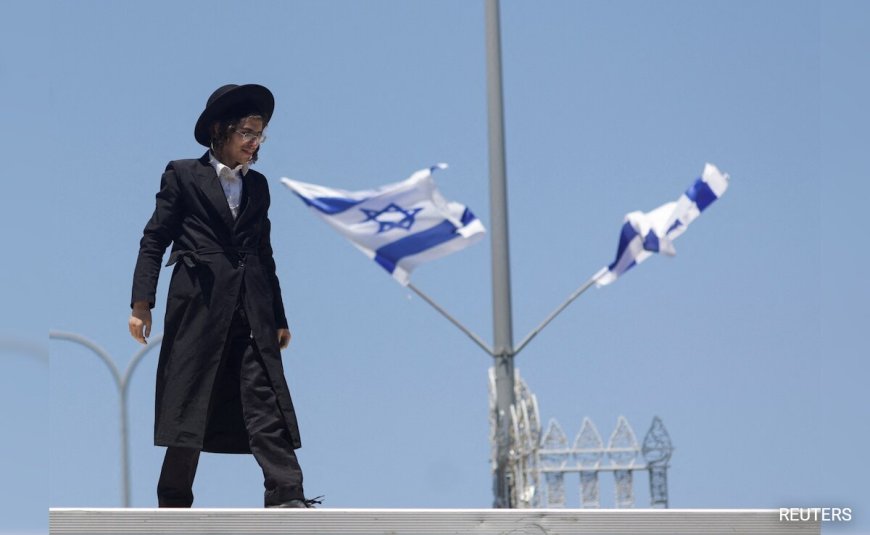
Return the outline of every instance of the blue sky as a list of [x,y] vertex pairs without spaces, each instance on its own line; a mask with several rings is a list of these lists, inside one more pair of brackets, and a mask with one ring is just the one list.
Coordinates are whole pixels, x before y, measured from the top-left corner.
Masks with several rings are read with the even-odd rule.
[[[10,429],[3,451],[4,501],[20,504],[3,517],[8,529],[45,531],[45,506],[117,507],[121,502],[117,396],[105,366],[85,349],[44,337],[48,328],[76,332],[101,344],[123,368],[139,347],[126,332],[129,292],[138,243],[167,160],[201,156],[192,128],[210,92],[224,83],[262,83],[274,91],[277,106],[257,168],[270,179],[275,254],[294,340],[283,358],[300,419],[307,493],[327,496],[327,507],[489,507],[492,503],[487,414],[487,354],[315,217],[278,181],[282,176],[354,191],[393,182],[439,161],[451,165],[435,177],[446,197],[468,204],[487,226],[489,218],[483,4],[458,0],[438,2],[32,2],[4,6],[13,27],[0,37],[1,142],[7,153],[3,216],[7,235],[2,341],[28,340],[50,355],[50,364],[19,349],[3,349],[2,404]],[[503,62],[515,344],[583,281],[612,260],[623,215],[675,200],[710,161],[732,176],[730,190],[676,242],[676,258],[652,258],[612,285],[585,293],[519,355],[515,363],[539,399],[542,419],[557,418],[571,439],[587,416],[606,437],[623,414],[642,438],[655,415],[662,417],[676,448],[669,477],[672,508],[852,507],[854,521],[824,528],[831,533],[870,532],[864,447],[870,441],[866,380],[870,365],[859,354],[868,320],[865,233],[859,216],[870,193],[865,170],[870,10],[859,2],[504,1],[502,5]],[[412,281],[489,342],[492,336],[489,246],[486,242],[416,270]],[[163,450],[152,445],[155,352],[135,373],[130,392],[132,505],[151,507]],[[252,457],[206,455],[200,465],[195,490],[197,507],[259,507],[262,502],[262,477]],[[161,332],[167,270],[160,280],[155,332]],[[638,507],[649,500],[643,478],[636,490]],[[569,483],[569,505],[577,505],[577,483]],[[603,486],[604,505],[612,504],[611,487]]]

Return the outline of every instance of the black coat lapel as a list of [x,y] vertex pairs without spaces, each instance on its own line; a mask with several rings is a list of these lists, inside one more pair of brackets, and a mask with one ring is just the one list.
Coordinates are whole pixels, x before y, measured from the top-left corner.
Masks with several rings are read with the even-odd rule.
[[216,172],[209,161],[209,154],[207,153],[199,160],[200,164],[197,169],[197,183],[206,196],[218,213],[228,229],[233,229],[235,222],[231,212],[223,189]]
[[239,227],[245,224],[249,219],[260,211],[260,206],[264,203],[268,192],[263,190],[265,183],[263,180],[257,180],[256,175],[250,170],[243,179],[243,200],[240,212],[234,224]]

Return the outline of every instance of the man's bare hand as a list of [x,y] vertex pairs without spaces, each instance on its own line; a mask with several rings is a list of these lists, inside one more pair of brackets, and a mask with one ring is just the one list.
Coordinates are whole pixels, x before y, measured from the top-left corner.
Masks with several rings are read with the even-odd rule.
[[292,336],[289,329],[278,329],[277,334],[278,338],[279,348],[282,350],[288,347]]
[[148,302],[135,302],[128,322],[130,335],[136,340],[143,344],[147,344],[147,338],[150,336],[152,321],[151,311]]

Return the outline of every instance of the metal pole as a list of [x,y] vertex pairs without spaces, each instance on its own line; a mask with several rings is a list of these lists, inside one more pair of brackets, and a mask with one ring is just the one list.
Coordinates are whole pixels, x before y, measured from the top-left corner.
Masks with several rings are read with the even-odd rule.
[[123,507],[130,507],[130,497],[129,473],[127,465],[127,454],[126,449],[127,445],[126,430],[126,412],[123,399],[123,390],[122,379],[119,370],[107,352],[95,343],[85,337],[72,333],[56,331],[49,331],[49,337],[53,339],[65,340],[79,344],[91,350],[106,364],[110,371],[118,391],[120,399],[121,441],[122,483],[122,499]]
[[154,336],[149,344],[138,352],[131,361],[123,377],[115,363],[105,350],[92,341],[82,336],[72,333],[57,331],[49,331],[49,337],[53,339],[65,340],[79,344],[92,350],[109,368],[119,393],[120,409],[121,457],[122,485],[122,503],[125,508],[130,507],[130,480],[128,427],[127,394],[131,376],[137,365],[149,351],[160,344],[162,340],[162,334]]
[[122,464],[124,472],[125,496],[125,507],[129,507],[130,495],[130,470],[129,453],[128,408],[129,389],[132,375],[139,363],[149,351],[161,344],[164,335],[161,334],[153,336],[146,346],[140,349],[134,356],[128,365],[121,383],[121,424],[123,445],[122,456]]
[[501,64],[499,13],[499,0],[485,0],[487,68],[491,230],[494,346],[493,350],[496,381],[496,434],[497,448],[496,471],[494,478],[494,508],[511,508],[511,482],[509,478],[509,427],[510,407],[515,403],[514,382],[512,320],[510,282],[507,199]]
[[409,288],[422,298],[470,338],[489,355],[493,355],[493,352],[480,337],[462,324],[442,307],[436,303],[433,299],[409,282],[406,286]]
[[560,313],[578,297],[594,284],[599,279],[595,277],[592,277],[571,294],[565,302],[564,302],[558,307],[537,327],[525,337],[517,347],[514,354],[517,354],[544,328]]

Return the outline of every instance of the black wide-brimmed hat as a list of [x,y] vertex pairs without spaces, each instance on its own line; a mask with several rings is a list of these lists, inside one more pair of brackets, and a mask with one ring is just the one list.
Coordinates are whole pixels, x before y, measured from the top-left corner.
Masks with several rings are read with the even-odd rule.
[[266,87],[255,84],[240,85],[234,84],[227,84],[214,91],[209,98],[205,108],[196,123],[194,133],[196,141],[207,148],[210,144],[210,127],[213,122],[220,119],[230,110],[243,107],[248,111],[255,111],[262,115],[264,122],[268,124],[274,109],[274,98],[272,94]]

